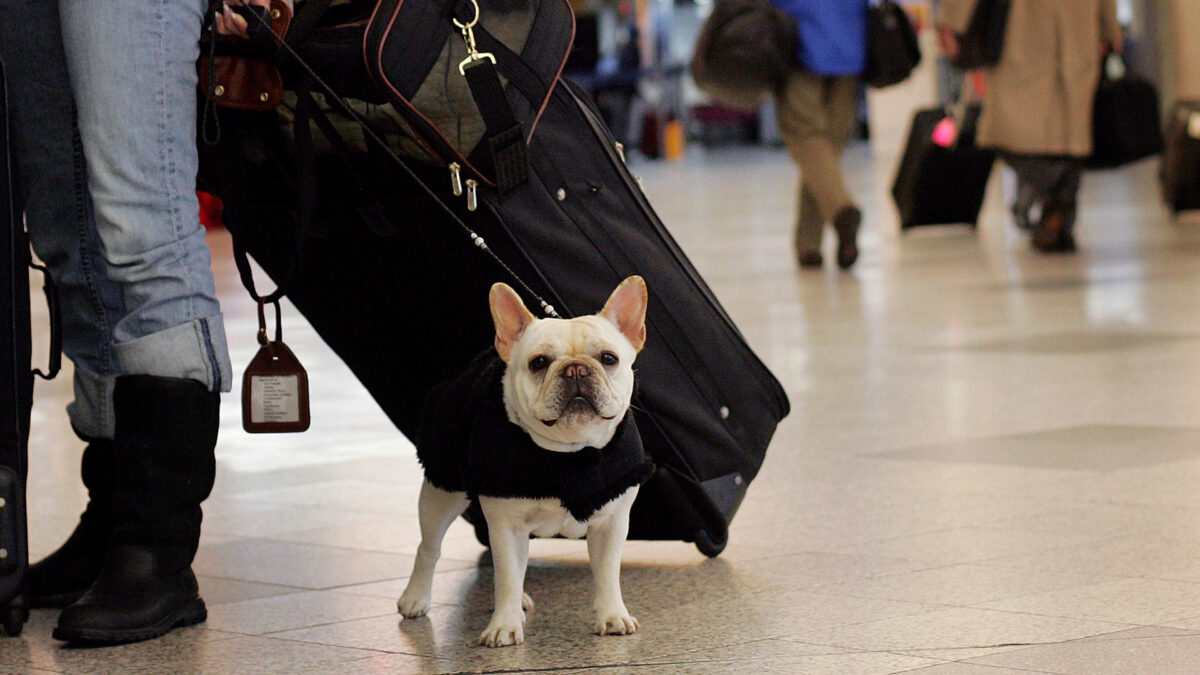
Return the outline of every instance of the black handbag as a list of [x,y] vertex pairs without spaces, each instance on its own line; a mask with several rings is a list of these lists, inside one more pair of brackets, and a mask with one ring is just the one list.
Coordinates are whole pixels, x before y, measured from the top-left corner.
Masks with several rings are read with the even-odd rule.
[[867,66],[862,79],[872,87],[881,88],[900,83],[908,78],[921,60],[921,53],[916,32],[906,12],[892,0],[883,0],[869,7],[867,44],[868,48]]
[[414,133],[446,166],[458,165],[465,179],[473,179],[507,194],[525,182],[528,172],[526,147],[568,57],[574,35],[574,16],[568,0],[443,0],[420,2],[379,0],[366,26],[363,43],[368,74]]
[[700,29],[690,65],[691,74],[697,86],[716,101],[729,107],[741,109],[756,109],[764,99],[782,87],[797,61],[798,33],[794,18],[764,0],[719,0]]
[[949,61],[954,65],[965,70],[993,66],[999,62],[1002,54],[1011,0],[978,0],[966,31],[957,35],[958,55]]
[[1128,73],[1124,61],[1119,55],[1111,54],[1107,57],[1093,105],[1093,151],[1084,164],[1091,169],[1116,168],[1161,153],[1163,149],[1163,138],[1160,120],[1159,99],[1154,85],[1143,78]]
[[308,0],[299,4],[282,37],[256,7],[235,9],[249,17],[250,42],[214,40],[206,57],[217,63],[229,54],[250,51],[279,67],[284,87],[301,95],[333,93],[372,106],[388,105],[407,139],[397,152],[448,168],[472,199],[478,186],[495,187],[506,195],[527,180],[527,144],[568,57],[574,33],[574,16],[568,0],[426,0],[418,3],[399,0]]

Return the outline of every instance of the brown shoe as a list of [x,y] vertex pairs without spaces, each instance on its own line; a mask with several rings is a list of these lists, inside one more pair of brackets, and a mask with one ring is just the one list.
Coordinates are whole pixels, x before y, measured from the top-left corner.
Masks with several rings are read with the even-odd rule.
[[806,269],[820,268],[823,264],[823,255],[818,251],[812,250],[802,252],[798,254],[797,260],[800,267]]
[[1070,205],[1056,204],[1046,204],[1043,208],[1043,214],[1032,236],[1032,244],[1039,251],[1051,253],[1064,253],[1075,252],[1077,248],[1070,223],[1070,219],[1072,215]]

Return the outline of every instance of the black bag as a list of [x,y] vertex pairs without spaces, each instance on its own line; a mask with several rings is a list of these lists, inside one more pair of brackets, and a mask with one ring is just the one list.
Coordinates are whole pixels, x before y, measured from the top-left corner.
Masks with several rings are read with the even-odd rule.
[[764,0],[720,0],[702,25],[695,44],[690,69],[694,81],[699,88],[720,104],[737,109],[757,109],[764,99],[783,87],[791,70],[795,67],[798,37],[795,19]]
[[958,53],[956,57],[950,60],[953,65],[966,70],[992,66],[999,62],[1002,55],[1010,5],[1010,0],[978,0],[966,31],[957,35]]
[[[1153,84],[1143,78],[1128,73],[1120,56],[1111,53],[1106,61],[1093,103],[1093,151],[1084,164],[1089,168],[1099,169],[1120,167],[1162,153],[1163,141],[1158,94]],[[1117,75],[1110,71],[1110,63],[1113,69],[1122,73]]]
[[908,78],[921,60],[921,53],[916,32],[906,11],[892,0],[882,0],[869,7],[867,44],[868,48],[866,68],[862,79],[872,87],[881,88],[900,83]]
[[16,211],[15,178],[9,143],[7,105],[2,64],[0,64],[0,430],[0,552],[0,620],[6,633],[11,636],[19,635],[28,616],[27,581],[28,557],[24,488],[27,471],[27,445],[32,402],[31,339],[29,288],[30,253],[24,230]]
[[1164,199],[1173,212],[1200,209],[1200,100],[1183,100],[1175,103],[1167,126],[1166,141],[1160,171],[1160,178]]
[[[647,345],[639,357],[635,410],[644,445],[659,469],[640,493],[632,516],[631,538],[692,540],[707,555],[717,555],[726,543],[728,525],[761,463],[768,443],[789,405],[782,388],[756,356],[647,202],[593,104],[571,82],[554,80],[528,146],[527,180],[503,196],[499,188],[480,184],[463,195],[454,169],[394,157],[393,146],[407,146],[386,110],[367,106],[366,128],[386,130],[374,136],[329,97],[300,97],[295,110],[266,114],[220,110],[221,139],[215,147],[202,147],[203,184],[225,201],[224,219],[238,249],[248,251],[274,279],[284,281],[290,298],[324,340],[339,354],[401,431],[415,440],[423,398],[435,384],[456,377],[494,336],[486,295],[495,280],[513,283],[535,310],[538,297],[564,317],[596,311],[619,281],[630,274],[642,274],[651,292]],[[524,93],[509,91],[508,100],[516,107]],[[311,175],[301,153],[313,149]],[[474,522],[482,540],[486,533],[476,511]]]
[[909,136],[892,188],[892,194],[898,209],[902,229],[925,225],[965,223],[975,225],[995,158],[995,152],[978,148],[974,143],[975,129],[980,111],[979,104],[969,104],[958,121],[959,130],[956,142],[947,148],[937,144],[932,139],[935,128],[947,117],[947,109],[939,107],[921,110],[914,115]]

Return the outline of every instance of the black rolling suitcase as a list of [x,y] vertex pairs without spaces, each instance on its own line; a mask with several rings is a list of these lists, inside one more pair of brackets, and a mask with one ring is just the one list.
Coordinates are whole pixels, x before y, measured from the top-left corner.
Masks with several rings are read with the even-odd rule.
[[1165,201],[1174,212],[1200,209],[1200,101],[1177,101],[1168,120],[1163,158],[1160,167],[1160,180]]
[[975,146],[975,129],[980,111],[979,104],[967,105],[960,121],[957,141],[948,147],[936,144],[932,138],[935,128],[947,117],[947,109],[939,107],[921,110],[914,115],[908,140],[892,186],[892,194],[898,210],[902,229],[925,225],[954,224],[976,224],[995,157],[994,152]]
[[[458,375],[493,337],[486,292],[494,281],[512,281],[537,313],[536,294],[563,316],[595,312],[622,278],[641,273],[650,288],[649,339],[638,361],[639,383],[634,404],[645,446],[659,466],[654,478],[642,488],[632,516],[631,538],[694,541],[703,553],[716,556],[726,544],[729,523],[762,462],[768,442],[789,406],[782,388],[757,357],[649,205],[590,99],[558,75],[570,44],[571,15],[564,0],[518,2],[538,17],[522,50],[513,53],[487,34],[486,25],[503,27],[507,14],[492,15],[490,2],[475,30],[479,45],[515,71],[505,96],[527,132],[528,148],[488,126],[491,157],[474,154],[446,161],[455,144],[435,137],[439,129],[400,133],[429,121],[380,112],[378,105],[393,101],[370,90],[350,92],[377,141],[335,103],[299,93],[295,107],[259,112],[220,110],[221,141],[203,150],[204,185],[225,201],[224,220],[238,248],[249,252],[277,282],[325,341],[338,353],[403,433],[415,439],[422,399],[433,385]],[[363,43],[339,34],[346,22],[295,46],[321,71],[323,46]],[[410,151],[413,136],[442,161],[397,161],[392,151]],[[419,55],[438,54],[438,42],[422,47],[381,41]],[[453,3],[391,3],[394,7],[443,11]],[[457,35],[445,14],[429,34]],[[352,84],[363,79],[323,70],[323,79]],[[450,56],[453,68],[462,52]]]
[[29,247],[15,208],[15,178],[10,149],[6,91],[2,63],[0,63],[0,618],[5,632],[11,636],[19,635],[28,616],[26,585],[28,558],[24,488],[27,469],[27,443],[32,402],[31,339],[29,292]]

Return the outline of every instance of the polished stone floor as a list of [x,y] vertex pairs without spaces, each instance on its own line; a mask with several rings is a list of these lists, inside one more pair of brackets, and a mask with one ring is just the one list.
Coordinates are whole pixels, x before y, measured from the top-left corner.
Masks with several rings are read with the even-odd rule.
[[[887,191],[895,157],[873,157],[865,144],[849,151],[846,168],[866,213],[861,259],[852,271],[796,269],[790,241],[795,172],[780,148],[691,148],[682,163],[634,162],[651,200],[763,359],[784,384],[793,404],[732,527],[727,551],[711,560],[683,542],[629,542],[623,561],[624,597],[643,629],[629,637],[596,637],[588,632],[590,574],[581,542],[535,541],[527,584],[539,605],[529,616],[526,645],[494,651],[474,644],[488,617],[492,575],[488,554],[463,522],[452,527],[429,618],[403,622],[394,610],[417,544],[416,497],[420,479],[412,447],[393,429],[343,365],[294,313],[285,320],[285,337],[308,368],[313,386],[313,429],[302,435],[253,436],[242,433],[237,395],[224,399],[217,485],[205,508],[204,538],[195,565],[210,612],[207,623],[138,645],[89,650],[64,648],[50,638],[55,613],[37,610],[20,639],[0,639],[0,673],[647,673],[927,673],[931,675],[1021,673],[1196,673],[1200,657],[1200,220],[1172,220],[1158,203],[1154,161],[1084,179],[1077,256],[1039,256],[1005,218],[1003,175],[996,171],[979,227],[952,226],[900,232]],[[30,480],[31,544],[35,558],[51,550],[70,530],[85,499],[77,479],[80,444],[69,435],[62,411],[71,387],[66,376],[38,387]],[[211,235],[235,365],[243,368],[256,349],[254,307],[238,286],[226,234]]]

